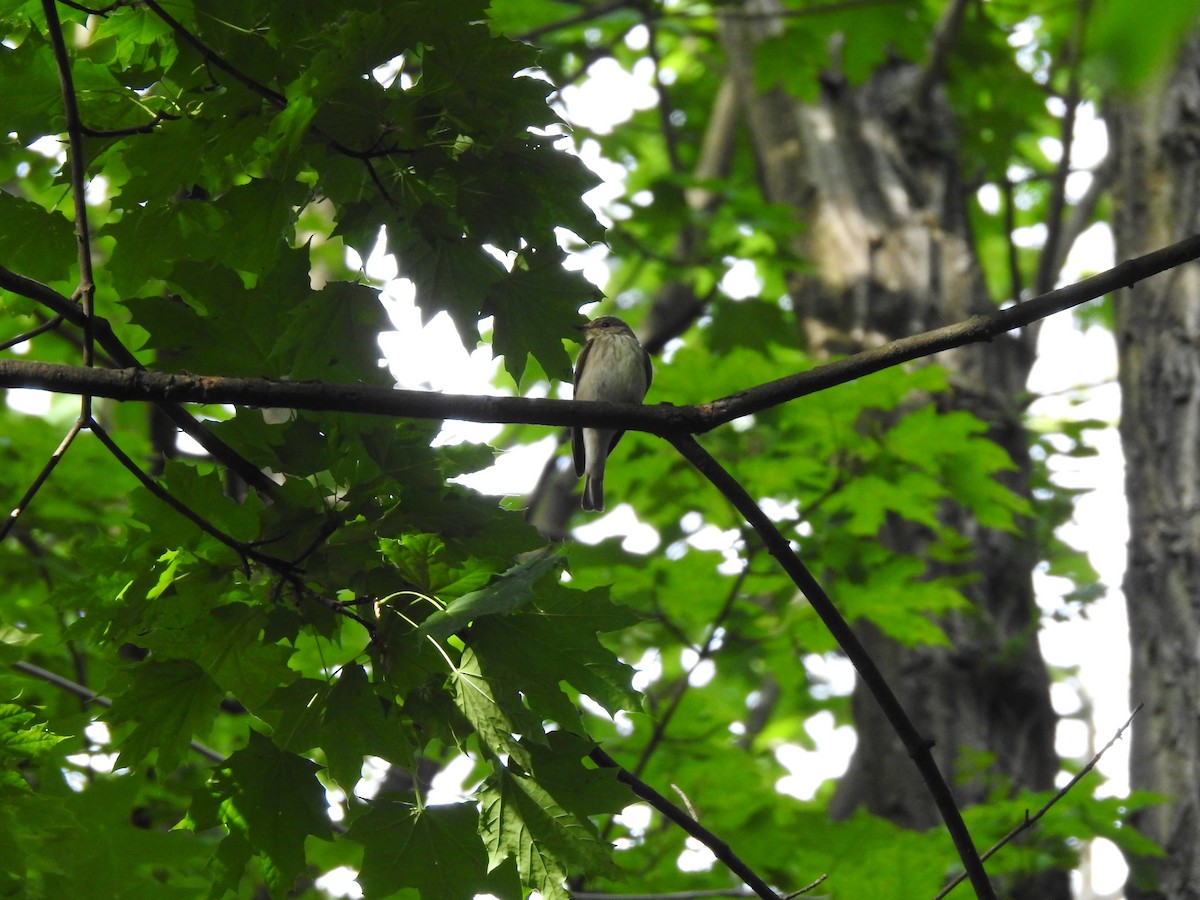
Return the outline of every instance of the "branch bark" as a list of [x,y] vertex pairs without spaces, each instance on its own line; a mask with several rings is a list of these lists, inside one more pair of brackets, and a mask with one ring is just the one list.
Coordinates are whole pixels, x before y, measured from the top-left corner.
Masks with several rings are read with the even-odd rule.
[[[411,418],[521,424],[614,426],[661,435],[682,432],[700,434],[736,419],[907,362],[953,348],[984,341],[1133,284],[1200,257],[1200,234],[1126,261],[1102,273],[1006,309],[914,335],[694,407],[661,404],[649,406],[513,397],[490,397],[388,389],[368,386],[151,372],[143,369],[92,369],[22,360],[0,360],[0,387],[24,387],[69,394],[89,393],[118,400],[212,403],[372,414]],[[46,291],[66,303],[51,306],[73,322],[80,317],[79,308],[45,286],[0,268],[0,287],[12,288],[13,279],[33,287],[17,292],[27,296]],[[112,334],[105,321],[97,319],[97,335]],[[117,341],[125,359],[132,355]]]

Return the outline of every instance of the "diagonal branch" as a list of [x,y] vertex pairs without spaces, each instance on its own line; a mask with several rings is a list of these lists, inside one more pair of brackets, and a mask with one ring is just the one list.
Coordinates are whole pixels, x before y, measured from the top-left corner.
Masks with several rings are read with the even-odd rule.
[[736,479],[731,475],[688,434],[667,436],[679,453],[696,467],[730,502],[754,529],[769,551],[803,594],[851,662],[909,753],[939,810],[978,897],[982,900],[996,900],[994,892],[949,786],[941,774],[931,752],[932,742],[919,733],[872,658],[824,590],[793,551],[788,541]]
[[950,0],[936,26],[930,42],[927,61],[913,90],[911,102],[915,110],[929,110],[933,91],[942,81],[950,52],[960,33],[968,0]]
[[355,612],[347,605],[325,596],[307,586],[301,576],[298,562],[291,562],[261,552],[252,544],[238,540],[217,527],[172,494],[132,460],[96,421],[92,420],[86,424],[115,459],[128,471],[155,497],[219,542],[237,553],[246,565],[252,561],[264,566],[277,574],[300,594],[310,597],[337,614],[352,619],[363,627],[373,637],[376,629],[373,624]]
[[[179,21],[172,16],[155,0],[142,0],[143,4],[162,20],[179,38],[190,46],[209,64],[221,70],[253,93],[262,98],[280,111],[288,106],[288,101],[285,95],[263,84],[244,72],[204,42]],[[377,156],[386,156],[392,153],[410,153],[411,149],[398,147],[377,151],[360,151],[346,145],[328,132],[314,125],[310,125],[309,129],[340,154],[363,161],[370,175],[392,206],[391,200],[370,163],[370,159]]]
[[1079,4],[1075,18],[1073,30],[1066,47],[1063,62],[1069,71],[1066,94],[1062,98],[1065,107],[1060,136],[1060,156],[1051,181],[1047,215],[1047,236],[1042,248],[1034,286],[1035,291],[1042,292],[1050,289],[1056,280],[1066,248],[1063,243],[1066,207],[1066,184],[1071,171],[1071,160],[1076,131],[1075,127],[1082,91],[1080,72],[1083,38],[1086,29],[1090,3],[1085,0]]
[[292,574],[295,568],[285,561],[256,551],[252,546],[233,537],[218,528],[201,515],[176,498],[127,455],[100,424],[92,420],[87,423],[88,428],[120,464],[128,471],[153,495],[196,526],[201,530],[238,554],[246,564],[251,560],[263,564],[284,575]]
[[6,350],[31,340],[35,337],[43,333],[57,329],[61,325],[64,320],[62,316],[55,316],[32,329],[9,339],[0,342],[0,351]]

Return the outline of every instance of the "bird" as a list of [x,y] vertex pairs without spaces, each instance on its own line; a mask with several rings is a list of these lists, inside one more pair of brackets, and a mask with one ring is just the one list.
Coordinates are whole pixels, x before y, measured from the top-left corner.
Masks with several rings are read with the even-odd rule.
[[[653,374],[650,357],[627,324],[615,316],[601,316],[577,327],[585,333],[586,342],[577,360],[574,372],[574,398],[578,400],[641,403],[650,387]],[[572,449],[576,476],[585,476],[581,506],[586,511],[604,511],[603,483],[606,459],[624,433],[623,429],[578,427],[572,428]]]

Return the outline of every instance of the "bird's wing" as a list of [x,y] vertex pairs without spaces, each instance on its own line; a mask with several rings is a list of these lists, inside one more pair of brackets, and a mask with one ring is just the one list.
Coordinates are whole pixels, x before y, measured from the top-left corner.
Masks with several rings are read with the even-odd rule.
[[[586,454],[581,427],[573,427],[571,431],[572,451],[575,471],[577,476],[582,476],[585,470],[586,462]],[[584,345],[577,358],[573,376],[573,383],[577,393],[581,376],[586,359],[592,347],[593,343],[589,342]]]
[[585,470],[586,462],[586,454],[582,432],[582,428],[576,427],[571,429],[571,438],[574,466],[577,477],[582,476]]
[[625,431],[618,431],[613,436],[609,443],[606,456],[612,453],[618,443],[625,433]]

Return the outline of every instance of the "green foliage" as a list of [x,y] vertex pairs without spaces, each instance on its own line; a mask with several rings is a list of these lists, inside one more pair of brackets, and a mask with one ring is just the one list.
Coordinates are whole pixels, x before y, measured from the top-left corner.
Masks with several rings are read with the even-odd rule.
[[48,754],[63,738],[47,732],[44,723],[31,723],[35,715],[14,704],[0,704],[0,764],[3,768],[0,772],[0,791],[30,791],[29,786],[16,770],[17,765],[30,758]]
[[[176,452],[174,426],[142,405],[93,401],[95,419],[188,515],[134,478],[88,431],[81,433],[0,548],[0,891],[35,896],[322,896],[318,877],[349,865],[368,897],[565,897],[570,883],[627,881],[641,892],[728,887],[725,870],[683,872],[684,836],[655,813],[646,829],[614,817],[636,798],[589,755],[598,741],[660,791],[677,784],[707,826],[775,883],[793,889],[828,871],[832,897],[909,897],[935,889],[955,863],[942,832],[911,833],[865,813],[831,824],[827,786],[803,804],[778,794],[780,744],[812,744],[805,725],[819,712],[850,722],[850,705],[804,663],[837,649],[810,607],[711,488],[657,438],[628,434],[608,473],[610,496],[630,503],[660,543],[651,555],[629,553],[616,538],[551,548],[520,515],[455,480],[492,462],[492,449],[437,442],[439,425],[336,413],[194,407],[208,432],[277,487],[249,485],[208,456]],[[739,138],[722,178],[692,176],[722,72],[714,7],[688,4],[589,10],[552,1],[184,2],[120,5],[96,14],[59,3],[83,125],[97,309],[139,363],[159,371],[390,386],[377,338],[392,325],[362,261],[381,243],[413,285],[424,322],[446,312],[468,350],[485,343],[503,363],[505,387],[552,393],[571,376],[568,347],[583,306],[601,297],[560,248],[610,242],[615,303],[630,308],[670,285],[704,298],[706,315],[658,365],[651,402],[701,403],[813,366],[786,290],[806,227],[792,209],[762,201],[755,151]],[[1094,591],[1095,573],[1052,534],[1070,512],[1064,491],[1036,509],[1004,484],[1014,464],[970,414],[946,411],[947,377],[938,366],[901,367],[784,405],[704,436],[705,443],[772,512],[848,615],[909,646],[948,644],[942,618],[964,607],[966,545],[947,508],[999,532],[1036,527],[1050,570]],[[0,0],[0,265],[74,298],[79,277],[60,80],[41,3]],[[941,3],[905,2],[834,11],[794,2],[784,29],[761,48],[755,78],[811,99],[831,64],[853,85],[899,56],[920,60]],[[1004,31],[985,32],[976,17],[947,64],[969,172],[993,183],[1013,164],[1045,167],[1035,139],[1052,127],[1041,87],[1014,59]],[[599,180],[573,155],[536,66],[564,86],[600,57],[644,73],[648,25],[672,104],[670,152],[655,108],[604,134],[574,133],[627,166],[622,214],[606,234],[580,197]],[[58,397],[43,416],[0,405],[0,487],[12,503],[34,481],[80,408]],[[1037,851],[1059,864],[1066,840],[1113,833],[1142,852],[1115,805],[1083,796]],[[107,711],[10,669],[20,659],[67,674],[113,699]],[[0,339],[28,333],[49,317],[32,298],[0,291]],[[994,284],[1007,270],[1007,234],[998,217],[975,209],[982,259]],[[65,325],[33,338],[20,352],[46,362],[79,362],[79,336]],[[737,261],[753,264],[760,296],[735,303],[719,285]],[[895,521],[922,526],[928,537],[920,555],[893,551],[882,538]],[[464,756],[474,767],[463,793],[447,803],[431,777]],[[971,821],[992,832],[1021,814],[1000,798]],[[1033,224],[1045,207],[1045,190],[1032,179],[1017,225]],[[1051,54],[1065,31],[1053,18],[1037,34]],[[545,436],[545,429],[510,429],[502,442]],[[1080,447],[1080,433],[1060,423],[1048,430]],[[720,201],[700,208],[688,198],[698,188]],[[100,365],[115,354],[101,329]]]

